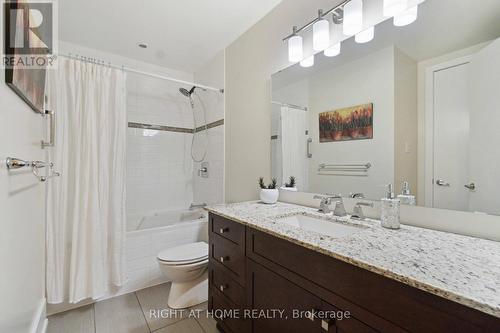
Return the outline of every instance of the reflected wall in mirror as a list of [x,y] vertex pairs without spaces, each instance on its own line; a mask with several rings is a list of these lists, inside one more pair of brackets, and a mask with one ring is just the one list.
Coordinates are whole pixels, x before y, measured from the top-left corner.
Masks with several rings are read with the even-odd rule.
[[[480,5],[466,0],[428,0],[419,6],[419,19],[411,25],[400,28],[394,26],[393,20],[386,20],[375,27],[375,39],[368,44],[356,44],[353,38],[343,41],[341,54],[332,58],[317,54],[314,68],[303,68],[296,64],[272,76],[272,107],[271,160],[273,176],[283,183],[289,176],[296,176],[299,191],[318,193],[341,193],[344,197],[361,192],[367,199],[378,200],[385,196],[385,185],[393,183],[397,194],[403,193],[403,182],[408,182],[412,194],[416,197],[418,205],[430,207],[500,215],[500,197],[497,192],[500,185],[500,29],[500,2],[495,0],[482,1]],[[320,119],[320,113],[373,102],[373,138],[362,140],[325,140],[320,131],[320,121],[334,127],[335,121]]]

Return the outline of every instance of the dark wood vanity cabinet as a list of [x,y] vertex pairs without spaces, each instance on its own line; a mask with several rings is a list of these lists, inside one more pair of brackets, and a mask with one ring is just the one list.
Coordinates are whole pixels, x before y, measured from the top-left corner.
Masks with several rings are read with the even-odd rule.
[[220,330],[228,333],[305,332],[364,333],[384,332],[500,332],[500,320],[476,310],[428,293],[298,245],[211,213],[209,218],[210,242],[209,277],[209,310],[214,312]]

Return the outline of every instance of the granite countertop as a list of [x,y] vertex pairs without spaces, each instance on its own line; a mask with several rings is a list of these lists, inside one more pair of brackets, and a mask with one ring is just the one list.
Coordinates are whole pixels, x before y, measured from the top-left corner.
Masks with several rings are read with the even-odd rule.
[[380,227],[380,222],[373,220],[369,221],[341,220],[337,218],[341,223],[355,224],[361,227],[359,232],[344,237],[336,238],[303,229],[280,222],[279,218],[301,213],[325,219],[325,215],[312,208],[284,203],[268,205],[257,202],[245,202],[233,204],[207,206],[208,211],[233,220],[332,257],[442,297],[500,318],[500,243],[466,236],[403,225],[400,230],[391,230]]

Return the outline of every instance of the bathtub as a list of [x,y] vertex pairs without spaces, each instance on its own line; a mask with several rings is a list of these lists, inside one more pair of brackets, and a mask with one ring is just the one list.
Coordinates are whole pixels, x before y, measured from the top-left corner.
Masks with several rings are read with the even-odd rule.
[[163,227],[172,226],[184,223],[199,222],[206,221],[208,215],[206,211],[202,209],[196,209],[192,210],[174,210],[161,212],[157,213],[147,216],[141,218],[136,230],[140,230]]
[[142,217],[137,225],[137,229],[132,231],[128,231],[126,237],[126,250],[125,254],[127,281],[124,287],[122,287],[116,295],[132,292],[168,281],[161,272],[157,262],[157,254],[164,249],[195,242],[203,241],[208,242],[208,213],[202,209],[192,210],[185,209],[183,210],[174,210],[155,213]]

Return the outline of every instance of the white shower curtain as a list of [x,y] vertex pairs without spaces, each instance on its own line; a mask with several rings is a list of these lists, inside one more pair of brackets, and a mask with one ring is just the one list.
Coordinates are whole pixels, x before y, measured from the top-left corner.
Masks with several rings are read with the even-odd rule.
[[50,149],[50,158],[62,176],[48,181],[47,212],[47,277],[46,282],[48,303],[75,302],[90,298],[98,299],[114,288],[123,285],[124,279],[125,199],[126,133],[127,128],[126,111],[126,74],[122,71],[78,60],[60,59],[58,70],[49,71],[47,99],[47,108],[54,110],[56,117],[55,147]]
[[283,182],[287,182],[290,176],[296,177],[298,191],[308,191],[308,172],[307,143],[308,135],[305,134],[308,129],[308,112],[303,110],[282,106],[281,111],[281,126],[282,162],[282,172]]

